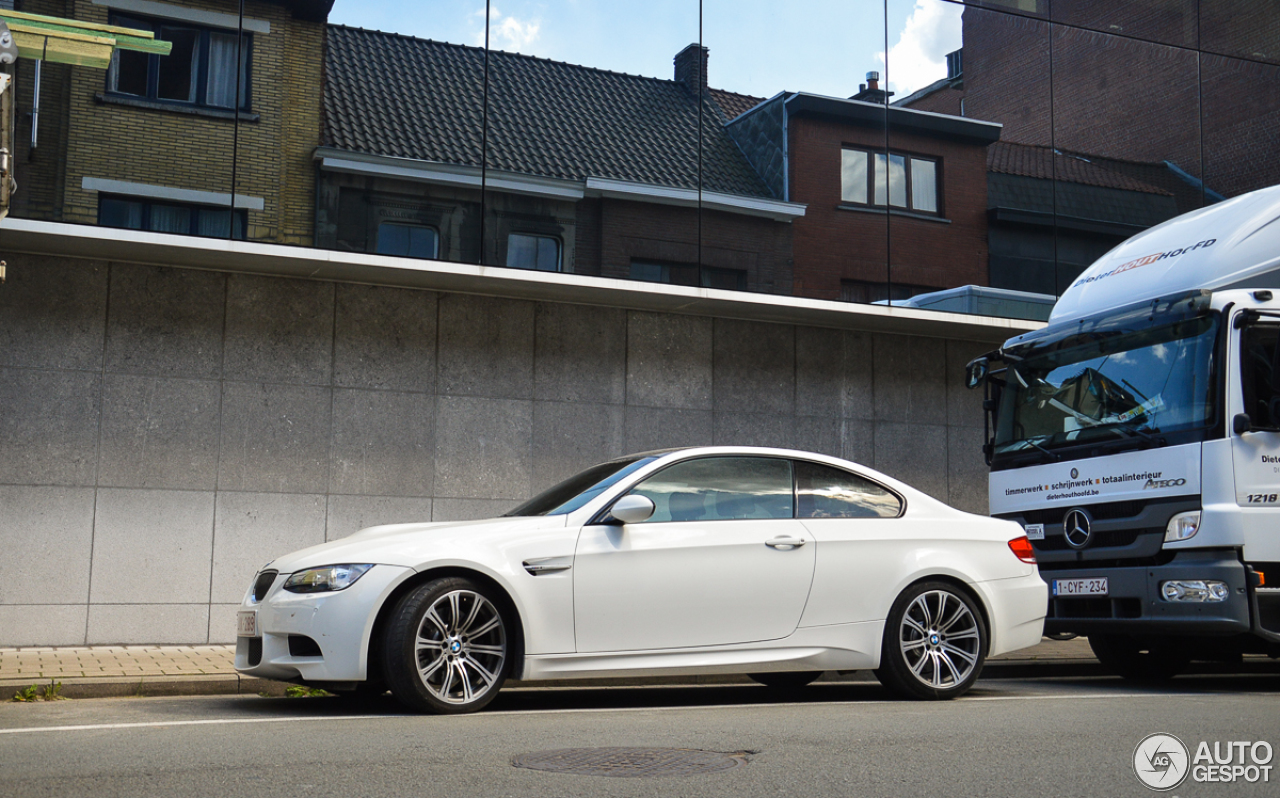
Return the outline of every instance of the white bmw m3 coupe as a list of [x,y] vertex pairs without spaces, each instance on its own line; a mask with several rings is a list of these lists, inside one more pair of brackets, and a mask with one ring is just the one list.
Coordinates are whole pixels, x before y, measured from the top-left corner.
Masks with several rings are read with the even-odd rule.
[[974,685],[986,657],[1036,644],[1041,638],[1048,597],[1029,543],[1018,524],[960,512],[879,472],[821,454],[765,448],[711,447],[636,454],[591,467],[495,519],[454,523],[410,523],[375,527],[276,559],[256,575],[238,614],[236,668],[246,675],[292,681],[355,694],[391,693],[416,710],[446,713],[474,712],[493,700],[507,677],[522,680],[743,673],[771,687],[801,687],[829,670],[873,669],[884,686],[905,698],[956,698]]

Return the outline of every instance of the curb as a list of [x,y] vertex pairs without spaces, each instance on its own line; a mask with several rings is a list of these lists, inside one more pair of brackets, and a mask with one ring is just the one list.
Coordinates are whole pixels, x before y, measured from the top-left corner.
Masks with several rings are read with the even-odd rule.
[[[71,699],[243,695],[284,696],[289,683],[265,679],[242,677],[237,674],[124,677],[71,677],[61,680],[60,696]],[[655,677],[524,682],[509,679],[503,689],[557,689],[740,686],[756,684],[743,675],[691,677]],[[1096,659],[1045,659],[1041,660],[999,660],[986,662],[981,680],[1113,677]],[[1249,661],[1242,663],[1193,663],[1186,673],[1190,675],[1275,675],[1280,672],[1280,665],[1271,660]],[[49,676],[34,680],[0,679],[0,702],[8,701],[14,693],[34,684],[39,687],[49,684]],[[818,683],[859,683],[876,680],[870,670],[842,674],[828,673]]]
[[[264,679],[243,677],[237,674],[124,677],[69,677],[57,680],[61,685],[60,696],[70,699],[242,695],[284,696],[289,683]],[[503,689],[564,689],[660,687],[741,686],[757,684],[744,676],[726,675],[691,677],[655,677],[524,682],[510,679]],[[985,663],[983,679],[1022,678],[1052,678],[1107,675],[1097,660],[1056,660],[1052,661],[998,661]],[[51,677],[41,677],[34,680],[8,679],[0,680],[0,702],[8,701],[13,694],[32,685],[43,687],[49,683]],[[869,670],[842,674],[831,673],[821,678],[820,683],[852,683],[874,681],[874,676]]]

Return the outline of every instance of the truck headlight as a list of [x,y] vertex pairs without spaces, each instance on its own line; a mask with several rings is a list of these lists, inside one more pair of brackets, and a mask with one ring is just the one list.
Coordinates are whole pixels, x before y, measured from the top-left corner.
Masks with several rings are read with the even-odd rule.
[[1209,580],[1171,580],[1161,583],[1161,593],[1165,601],[1202,603],[1209,602],[1221,602],[1227,600],[1230,594],[1230,589],[1224,582]]
[[297,593],[329,592],[342,590],[353,584],[365,573],[372,568],[373,564],[339,564],[296,572],[289,577],[282,588],[287,591]]
[[1188,540],[1197,534],[1201,519],[1201,511],[1192,511],[1177,514],[1170,519],[1166,528],[1166,533],[1164,539],[1166,543]]

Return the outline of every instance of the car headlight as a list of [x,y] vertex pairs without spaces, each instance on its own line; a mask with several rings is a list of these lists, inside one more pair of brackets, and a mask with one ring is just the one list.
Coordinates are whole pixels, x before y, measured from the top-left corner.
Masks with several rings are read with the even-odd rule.
[[291,575],[284,584],[283,589],[295,593],[310,593],[340,591],[352,585],[365,573],[372,568],[373,564],[338,564],[296,572]]

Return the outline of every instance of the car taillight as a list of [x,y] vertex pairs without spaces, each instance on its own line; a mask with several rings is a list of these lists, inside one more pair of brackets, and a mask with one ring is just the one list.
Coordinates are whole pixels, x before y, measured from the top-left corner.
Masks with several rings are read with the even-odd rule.
[[1008,546],[1018,559],[1025,563],[1036,564],[1036,559],[1034,549],[1029,539],[1025,535],[1009,541]]

